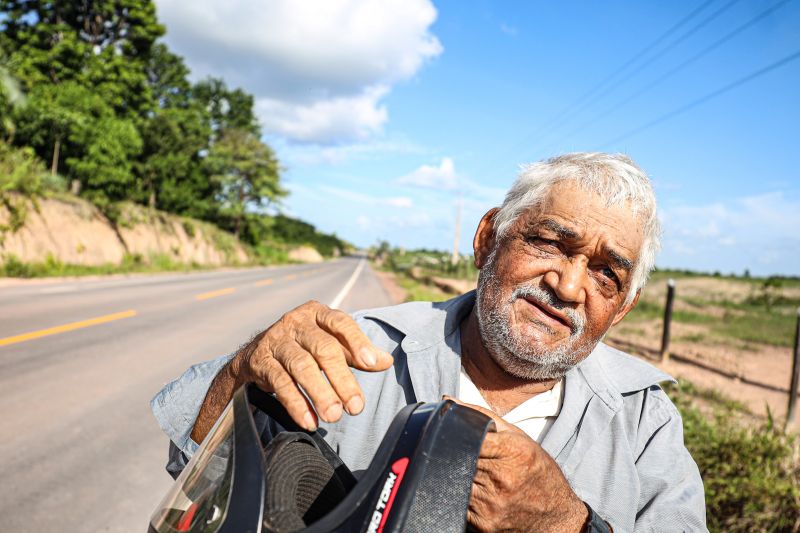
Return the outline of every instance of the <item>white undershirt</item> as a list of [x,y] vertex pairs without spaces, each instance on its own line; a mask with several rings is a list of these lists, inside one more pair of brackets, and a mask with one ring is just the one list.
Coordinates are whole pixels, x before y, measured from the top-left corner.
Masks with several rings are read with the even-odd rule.
[[[563,378],[550,390],[539,394],[527,400],[510,411],[501,418],[506,421],[516,426],[537,442],[540,443],[560,412],[563,402]],[[492,410],[470,378],[462,367],[460,374],[460,378],[458,399],[463,402],[480,406]]]

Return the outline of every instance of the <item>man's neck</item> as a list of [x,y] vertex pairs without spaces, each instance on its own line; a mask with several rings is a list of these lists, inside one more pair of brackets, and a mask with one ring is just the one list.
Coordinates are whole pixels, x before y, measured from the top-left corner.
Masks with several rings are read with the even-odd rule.
[[535,381],[527,380],[513,376],[497,365],[494,358],[490,355],[481,338],[478,326],[475,308],[461,324],[460,330],[461,342],[461,362],[464,369],[483,397],[496,413],[502,416],[534,396],[552,389],[559,380]]

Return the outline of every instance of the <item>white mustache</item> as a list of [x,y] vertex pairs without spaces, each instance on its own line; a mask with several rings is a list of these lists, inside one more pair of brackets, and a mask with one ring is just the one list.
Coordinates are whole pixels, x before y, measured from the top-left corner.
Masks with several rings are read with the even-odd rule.
[[556,296],[553,292],[537,286],[523,285],[514,289],[509,302],[510,303],[519,298],[531,299],[537,302],[557,309],[565,314],[569,319],[572,337],[580,336],[585,328],[586,322],[585,317],[574,309],[570,307]]

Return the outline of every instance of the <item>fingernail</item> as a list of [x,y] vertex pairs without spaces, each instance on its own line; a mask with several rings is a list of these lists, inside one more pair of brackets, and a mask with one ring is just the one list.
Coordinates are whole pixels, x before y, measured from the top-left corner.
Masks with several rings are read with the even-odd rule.
[[326,421],[331,422],[337,421],[341,416],[343,411],[341,403],[337,402],[329,407],[325,412],[325,417]]
[[347,411],[350,415],[354,415],[360,413],[364,406],[364,402],[360,396],[356,395],[349,400],[346,405]]
[[305,414],[303,419],[305,428],[310,431],[315,431],[317,428],[316,423],[314,417],[310,411],[307,411]]
[[366,366],[371,367],[376,364],[377,360],[375,353],[371,350],[367,348],[363,348],[361,351],[361,357],[362,361]]

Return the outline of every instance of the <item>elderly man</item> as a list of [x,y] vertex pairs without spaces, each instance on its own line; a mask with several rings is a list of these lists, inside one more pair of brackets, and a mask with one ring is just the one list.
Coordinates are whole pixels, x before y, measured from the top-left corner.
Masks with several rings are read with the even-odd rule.
[[652,366],[602,344],[603,335],[635,306],[659,245],[655,199],[647,176],[627,156],[576,152],[525,167],[500,206],[483,216],[474,238],[474,260],[480,272],[477,291],[442,303],[411,303],[347,315],[311,301],[291,311],[233,355],[194,367],[153,399],[154,414],[172,441],[168,471],[179,472],[240,385],[251,381],[278,398],[301,427],[325,427],[327,439],[354,471],[366,468],[395,413],[407,403],[439,401],[445,394],[495,417],[499,431],[488,435],[481,451],[469,509],[468,521],[477,530],[573,531],[705,531],[704,493],[698,469],[684,446],[681,417],[658,383],[672,379]]

